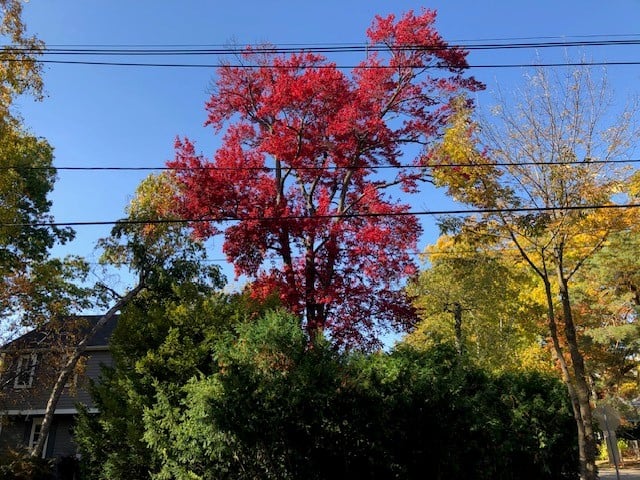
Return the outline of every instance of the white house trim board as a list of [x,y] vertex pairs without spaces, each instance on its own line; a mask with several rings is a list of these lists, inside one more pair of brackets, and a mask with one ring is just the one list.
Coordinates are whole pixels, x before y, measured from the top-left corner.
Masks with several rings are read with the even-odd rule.
[[107,345],[90,345],[85,348],[85,352],[94,351],[109,351],[109,346]]
[[[7,410],[1,413],[2,415],[11,416],[37,416],[45,414],[45,409],[37,409],[19,410]],[[75,408],[64,408],[62,409],[56,409],[53,415],[74,415],[78,413],[78,410]],[[97,408],[87,408],[88,413],[94,414],[99,412]]]

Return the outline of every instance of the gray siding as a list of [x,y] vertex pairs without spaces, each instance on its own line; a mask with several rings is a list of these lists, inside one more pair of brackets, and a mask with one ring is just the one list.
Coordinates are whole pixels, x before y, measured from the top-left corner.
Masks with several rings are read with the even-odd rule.
[[[45,408],[52,385],[58,373],[55,368],[51,368],[51,362],[47,362],[47,358],[44,352],[40,352],[32,386],[28,388],[15,388],[11,379],[13,372],[10,366],[4,374],[5,383],[0,400],[0,409],[5,411],[16,410],[24,411],[33,410],[41,410]],[[84,372],[75,378],[75,385],[65,389],[57,405],[57,409],[74,409],[77,403],[81,403],[91,408],[93,405],[88,391],[89,379],[97,380],[101,370],[101,365],[112,365],[112,357],[106,349],[87,351]]]
[[75,408],[77,403],[82,403],[90,408],[94,406],[88,390],[89,383],[89,379],[97,380],[101,372],[101,365],[111,366],[113,363],[112,357],[108,351],[104,350],[102,351],[95,351],[91,352],[87,359],[84,374],[78,376],[76,382],[75,388],[66,388],[61,397],[58,403],[58,408],[61,409]]
[[54,428],[49,438],[49,442],[47,450],[47,457],[62,457],[74,455],[76,453],[77,449],[72,436],[72,430],[74,423],[73,416],[69,415],[55,416]]
[[28,439],[28,435],[30,431],[31,423],[24,417],[5,418],[3,419],[0,431],[0,449],[5,450],[10,447],[13,448],[20,446],[26,446]]
[[[43,417],[50,392],[58,376],[65,357],[60,346],[67,344],[73,345],[78,338],[73,336],[86,327],[77,322],[73,322],[65,327],[71,330],[48,330],[46,325],[30,332],[0,348],[2,359],[0,373],[0,451],[22,446],[27,448],[34,423],[40,421]],[[73,379],[72,385],[66,387],[58,401],[45,452],[47,457],[67,457],[75,454],[77,449],[73,440],[72,431],[75,418],[74,414],[78,403],[84,404],[89,408],[94,408],[87,388],[91,380],[98,380],[102,365],[113,366],[113,361],[106,345],[117,322],[115,317],[92,338],[82,361],[85,369]],[[88,316],[88,326],[92,325],[99,320],[101,316]],[[31,377],[32,361],[23,358],[31,359],[34,354],[38,357]],[[24,388],[16,388],[16,377],[18,382]],[[17,368],[26,364],[26,368]],[[59,347],[56,351],[54,345]]]
[[[4,450],[8,447],[28,446],[33,421],[42,418],[53,382],[57,377],[57,372],[53,362],[48,363],[45,352],[38,352],[39,358],[31,388],[14,388],[13,376],[10,365],[3,374],[0,401],[0,415],[5,412],[0,433],[0,450]],[[107,348],[92,348],[86,355],[84,372],[77,376],[74,386],[65,389],[57,404],[56,411],[61,412],[55,415],[48,441],[46,453],[46,457],[67,457],[75,454],[77,448],[73,440],[72,431],[74,415],[68,413],[75,410],[79,402],[89,407],[94,408],[88,391],[89,379],[98,380],[102,365],[113,366],[113,360]],[[8,415],[5,413],[19,410],[19,414]]]
[[[46,457],[62,457],[75,455],[77,448],[73,440],[72,434],[72,430],[74,423],[74,415],[62,415],[55,417],[49,435],[46,452]],[[4,418],[2,428],[0,432],[0,452],[9,449],[7,448],[27,447],[29,442],[32,426],[34,421],[42,419],[42,416],[35,416],[23,415]]]

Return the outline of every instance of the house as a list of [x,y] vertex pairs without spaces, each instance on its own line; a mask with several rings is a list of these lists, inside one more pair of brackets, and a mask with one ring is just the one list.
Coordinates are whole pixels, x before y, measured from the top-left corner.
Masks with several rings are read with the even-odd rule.
[[[63,321],[45,325],[22,336],[0,348],[0,358],[2,362],[0,373],[0,451],[22,447],[31,448],[37,442],[49,395],[70,347],[74,346],[100,318],[100,316],[69,317]],[[78,404],[84,404],[90,412],[94,408],[88,389],[90,379],[98,379],[102,365],[112,365],[112,359],[108,347],[108,342],[118,319],[114,317],[98,331],[90,341],[84,355],[67,385],[56,406],[53,423],[46,442],[43,457],[59,459],[74,456],[77,450],[72,437],[72,428]]]

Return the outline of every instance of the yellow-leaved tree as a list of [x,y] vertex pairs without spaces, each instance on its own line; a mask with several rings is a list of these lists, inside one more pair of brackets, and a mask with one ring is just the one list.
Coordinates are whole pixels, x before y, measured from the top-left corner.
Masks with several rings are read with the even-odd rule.
[[425,251],[426,266],[408,287],[409,294],[415,299],[414,304],[419,312],[421,320],[415,330],[405,338],[406,342],[417,347],[427,347],[438,341],[455,342],[460,352],[485,369],[495,372],[524,369],[549,369],[550,363],[549,353],[540,347],[544,332],[538,320],[541,312],[540,303],[531,293],[534,285],[532,276],[518,264],[498,253],[488,250],[477,244],[454,240],[451,236],[444,235]]
[[434,153],[434,163],[464,165],[460,167],[442,167],[436,179],[455,199],[472,207],[475,212],[461,219],[448,219],[443,222],[445,229],[471,241],[481,242],[493,251],[517,252],[520,259],[537,278],[545,296],[547,332],[556,361],[572,402],[578,432],[581,479],[595,480],[597,447],[593,427],[591,393],[580,340],[581,326],[577,324],[570,288],[575,275],[584,267],[586,261],[599,251],[612,233],[625,227],[624,198],[618,197],[628,176],[611,161],[625,159],[637,137],[635,104],[620,111],[612,111],[612,95],[604,77],[596,78],[588,67],[553,72],[538,69],[524,88],[517,92],[512,100],[501,98],[491,120],[475,125],[463,105],[451,125],[451,134]]

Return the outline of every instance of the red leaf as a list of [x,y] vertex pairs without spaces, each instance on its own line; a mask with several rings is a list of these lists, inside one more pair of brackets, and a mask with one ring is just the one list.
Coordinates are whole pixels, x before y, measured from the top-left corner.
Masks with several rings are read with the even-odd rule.
[[[441,134],[451,113],[450,102],[462,93],[483,87],[472,78],[463,77],[467,53],[459,48],[449,48],[434,28],[435,12],[424,9],[419,16],[410,11],[399,20],[392,16],[376,18],[367,33],[371,43],[389,45],[389,53],[368,55],[350,76],[321,56],[309,53],[285,56],[246,50],[244,59],[256,68],[223,66],[218,69],[215,92],[207,102],[208,124],[224,135],[222,145],[211,161],[202,159],[188,140],[176,140],[175,175],[182,187],[175,209],[188,218],[207,218],[213,221],[193,224],[195,234],[202,237],[224,232],[224,251],[238,273],[253,278],[252,293],[260,299],[276,291],[286,306],[301,316],[311,335],[321,327],[338,343],[372,345],[383,326],[411,323],[414,313],[402,292],[403,280],[417,270],[412,257],[421,230],[417,218],[406,214],[409,206],[385,194],[385,184],[401,184],[408,193],[417,191],[418,181],[430,173],[425,170],[375,172],[379,165],[399,165],[404,144],[429,145]],[[443,65],[442,75],[435,69],[425,76],[424,66]],[[419,151],[417,162],[427,155]]]

